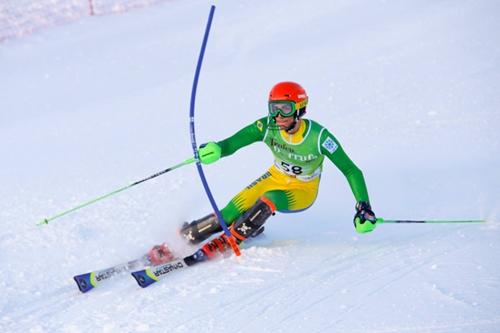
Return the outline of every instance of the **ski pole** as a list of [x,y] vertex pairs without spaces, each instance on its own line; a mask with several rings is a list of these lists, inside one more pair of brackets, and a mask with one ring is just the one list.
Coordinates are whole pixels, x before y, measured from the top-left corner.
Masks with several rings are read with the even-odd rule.
[[382,218],[377,218],[377,223],[420,223],[439,224],[443,224],[462,223],[484,223],[487,221],[485,220],[386,220]]
[[95,203],[99,201],[112,196],[128,189],[134,186],[159,176],[173,170],[192,163],[197,160],[193,157],[182,162],[150,176],[141,180],[135,182],[129,185],[123,187],[101,196],[81,204],[75,207],[48,218],[46,218],[37,223],[37,225],[41,225],[48,224],[49,222],[54,220],[85,207]]

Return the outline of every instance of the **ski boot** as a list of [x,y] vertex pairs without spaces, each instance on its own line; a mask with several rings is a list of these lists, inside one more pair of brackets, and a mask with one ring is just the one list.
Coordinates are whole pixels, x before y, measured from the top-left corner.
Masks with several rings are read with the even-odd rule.
[[180,233],[190,244],[197,244],[205,240],[215,233],[222,231],[222,228],[219,223],[216,215],[212,213],[200,219],[190,222],[192,223],[185,222],[181,228]]
[[[238,245],[249,237],[255,237],[261,234],[264,230],[263,223],[272,215],[274,215],[275,207],[272,202],[264,198],[258,200],[254,206],[252,207],[235,222],[229,229],[231,233],[235,238]],[[206,244],[192,255],[184,259],[187,265],[192,265],[196,263],[212,259],[221,254],[225,256],[229,255],[231,247],[227,235],[223,233],[219,236],[206,243]]]
[[265,197],[262,197],[231,226],[231,233],[240,243],[250,237],[255,237],[261,234],[264,230],[264,224],[269,217],[275,214],[276,209],[273,203]]
[[229,251],[227,250],[231,248],[227,237],[224,233],[219,236],[208,242],[193,254],[184,258],[185,263],[189,266],[212,259],[216,257],[220,254],[227,256],[229,255]]

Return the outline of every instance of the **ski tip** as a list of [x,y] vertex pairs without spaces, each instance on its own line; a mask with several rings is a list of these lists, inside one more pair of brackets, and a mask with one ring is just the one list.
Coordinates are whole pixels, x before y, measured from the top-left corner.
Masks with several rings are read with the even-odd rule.
[[77,275],[73,277],[73,278],[77,285],[79,289],[82,293],[85,293],[89,291],[95,287],[95,285],[92,280],[92,273],[84,273],[86,274]]
[[146,269],[130,273],[134,278],[140,287],[145,288],[154,283],[158,280],[153,278],[148,274],[147,269]]

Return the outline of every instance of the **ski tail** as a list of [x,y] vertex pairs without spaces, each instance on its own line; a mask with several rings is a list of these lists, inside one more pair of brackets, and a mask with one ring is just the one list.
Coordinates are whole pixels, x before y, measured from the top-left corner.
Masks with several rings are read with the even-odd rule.
[[97,286],[97,282],[95,279],[95,274],[96,273],[92,272],[91,273],[87,273],[79,275],[74,276],[73,278],[77,285],[79,289],[82,293],[85,293],[91,290]]

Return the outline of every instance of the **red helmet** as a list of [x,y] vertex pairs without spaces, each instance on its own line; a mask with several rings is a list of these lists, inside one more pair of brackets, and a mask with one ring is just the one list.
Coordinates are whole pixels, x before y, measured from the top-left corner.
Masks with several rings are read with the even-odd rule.
[[274,85],[269,94],[269,102],[274,101],[291,101],[295,102],[295,109],[299,110],[306,107],[308,101],[308,97],[306,91],[302,86],[297,83],[289,81],[284,81],[286,82],[281,82]]

